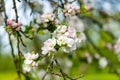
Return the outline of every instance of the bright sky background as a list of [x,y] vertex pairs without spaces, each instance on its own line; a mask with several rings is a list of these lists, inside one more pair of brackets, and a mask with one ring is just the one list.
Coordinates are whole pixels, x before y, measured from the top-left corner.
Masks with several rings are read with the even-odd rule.
[[[96,5],[98,9],[102,9],[106,11],[107,12],[111,12],[112,10],[112,12],[116,11],[120,11],[120,3],[117,2],[118,1],[120,2],[120,0],[91,0],[92,1],[98,2],[93,4],[96,8]],[[17,2],[16,0],[18,10],[19,20],[21,22],[25,25],[29,23],[31,19],[32,21],[33,17],[37,17],[32,15],[30,16],[31,11],[29,7],[28,8],[26,12],[26,14],[24,14],[23,8],[23,4],[22,6],[21,2]],[[10,46],[7,45],[9,45],[7,33],[5,31],[3,26],[1,26],[0,29],[0,38],[2,39],[0,39],[2,43],[2,49],[0,50],[4,50],[2,51],[6,53],[10,50]],[[5,4],[6,6],[5,5],[6,9],[7,15],[9,19],[14,19],[15,18],[15,14],[13,8],[12,10],[13,5],[12,0],[6,0]],[[46,0],[39,0],[40,3],[44,5],[43,11],[45,12],[43,13],[47,12],[51,12],[51,7],[48,1]],[[108,2],[112,3],[114,5],[109,4]],[[102,6],[99,5],[103,4],[102,5]]]

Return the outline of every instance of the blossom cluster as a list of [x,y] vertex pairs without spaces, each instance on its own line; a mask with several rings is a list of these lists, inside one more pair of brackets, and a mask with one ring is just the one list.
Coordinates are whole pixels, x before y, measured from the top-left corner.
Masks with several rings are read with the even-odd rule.
[[15,31],[20,31],[20,29],[22,25],[22,23],[20,22],[17,23],[15,19],[11,19],[13,20],[7,20],[7,29],[10,34],[11,34]]
[[77,46],[77,44],[81,42],[83,40],[85,40],[85,36],[82,32],[78,32],[73,28],[69,26],[65,25],[58,25],[56,30],[53,32],[52,39],[49,39],[44,42],[44,46],[42,48],[42,54],[47,54],[51,52],[55,52],[56,50],[56,46],[57,46],[61,47],[64,52],[68,53],[72,51],[76,50]]
[[120,37],[114,46],[114,49],[118,57],[118,58],[120,62]]
[[74,15],[78,13],[80,13],[80,7],[76,5],[70,4],[66,4],[64,7],[63,12],[65,16],[70,16]]
[[41,20],[41,22],[45,23],[50,22],[54,22],[55,18],[55,15],[52,13],[46,13],[40,16]]
[[51,52],[55,52],[56,51],[55,47],[56,43],[56,39],[49,39],[44,42],[44,46],[40,49],[42,49],[42,54],[46,55],[47,54]]
[[24,61],[23,68],[24,73],[29,72],[33,69],[37,67],[38,63],[37,64],[36,59],[40,56],[38,54],[34,54],[28,53],[24,55],[25,59]]

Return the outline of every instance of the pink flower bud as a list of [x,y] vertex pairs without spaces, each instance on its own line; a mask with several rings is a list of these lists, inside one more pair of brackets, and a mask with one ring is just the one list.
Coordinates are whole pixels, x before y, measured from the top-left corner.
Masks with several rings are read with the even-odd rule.
[[11,20],[7,20],[7,25],[10,26],[11,26],[13,22]]
[[23,23],[19,22],[17,24],[18,28],[20,26],[22,26],[22,24]]
[[20,31],[20,27],[18,27],[17,26],[16,31]]
[[14,22],[14,24],[13,22],[11,26],[14,28],[16,28],[18,26],[16,22]]
[[64,15],[66,16],[70,15],[66,12],[64,12]]

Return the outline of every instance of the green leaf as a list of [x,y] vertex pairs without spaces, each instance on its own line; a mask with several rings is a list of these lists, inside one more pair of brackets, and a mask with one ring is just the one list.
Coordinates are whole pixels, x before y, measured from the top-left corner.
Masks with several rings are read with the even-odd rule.
[[17,32],[15,30],[13,33],[14,37],[17,37]]
[[60,47],[57,43],[55,46],[56,51],[57,50],[58,51]]
[[114,36],[108,32],[107,32],[103,30],[101,30],[100,33],[102,39],[107,42],[113,42],[114,38]]
[[51,33],[55,31],[57,27],[53,24],[49,23],[48,22],[49,26],[47,28]]
[[39,29],[37,32],[38,34],[43,35],[45,34],[44,31]]

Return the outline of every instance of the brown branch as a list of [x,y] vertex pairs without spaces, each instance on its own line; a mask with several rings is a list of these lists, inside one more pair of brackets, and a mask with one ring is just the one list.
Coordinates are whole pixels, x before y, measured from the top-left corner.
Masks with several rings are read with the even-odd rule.
[[31,40],[34,38],[31,38],[25,34],[24,33],[22,30],[19,31],[27,38]]
[[18,16],[19,18],[18,14],[16,4],[15,0],[13,0],[13,8],[15,11],[16,18],[16,22],[18,22]]
[[[10,43],[12,57],[13,57],[14,64],[18,75],[18,79],[19,78],[19,74],[18,65],[17,66],[18,63],[14,53],[14,50],[12,42],[10,35],[11,36],[8,32],[9,45]],[[4,22],[5,20],[5,24],[7,27],[7,22],[6,22],[8,17],[7,17],[5,5],[4,0],[0,1],[2,2],[2,6],[4,10],[4,15],[5,17]]]
[[23,41],[21,37],[20,33],[17,34],[19,34],[19,38],[21,43],[25,48],[26,46]]
[[[57,59],[54,59],[55,62],[56,62],[56,64],[60,70],[60,71],[62,75],[59,74],[55,74],[56,75],[60,77],[63,77],[64,78],[64,80],[66,80],[66,78],[70,79],[70,80],[77,80],[77,79],[81,78],[85,75],[81,74],[80,76],[77,77],[77,78],[73,78],[69,76],[69,75],[63,72],[63,70],[61,69],[60,64],[58,63]],[[53,74],[54,74],[54,73]]]
[[64,8],[64,4],[62,0],[60,0],[61,6],[63,8]]
[[[17,47],[18,51],[19,61],[18,67],[19,71],[18,70],[19,75],[17,76],[19,76],[19,80],[21,80],[21,72],[20,74],[21,70],[21,58],[22,54],[20,50],[20,45],[19,45],[21,40],[22,41],[21,38],[19,41],[19,39],[21,36],[17,30]],[[19,16],[18,15],[17,8],[15,0],[13,0],[13,10],[14,8],[16,19],[17,24],[18,22],[18,18]],[[21,44],[22,43],[24,42],[21,42]]]
[[54,61],[52,60],[50,64],[48,65],[47,70],[43,77],[42,76],[42,80],[44,80],[50,69],[51,73],[52,71]]
[[58,59],[53,60],[55,61],[57,66],[58,66],[60,70],[60,74],[61,73],[63,78],[65,79],[63,80],[66,80],[66,77],[63,71],[60,66],[60,65],[57,60]]

